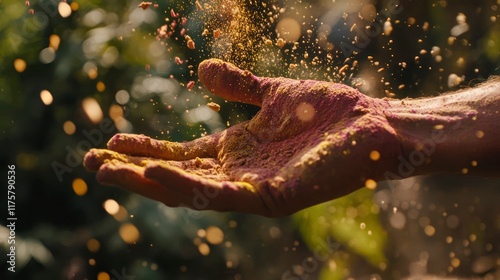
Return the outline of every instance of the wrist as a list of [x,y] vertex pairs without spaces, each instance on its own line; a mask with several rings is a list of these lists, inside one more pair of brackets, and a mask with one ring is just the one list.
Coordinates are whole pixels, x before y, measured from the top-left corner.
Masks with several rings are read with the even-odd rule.
[[402,155],[398,158],[399,164],[398,169],[399,177],[405,177],[447,172],[483,175],[496,175],[500,166],[500,144],[497,144],[500,137],[500,125],[497,120],[499,116],[498,112],[500,101],[500,87],[498,83],[484,85],[476,88],[436,97],[412,100],[391,100],[387,101],[386,117],[390,125],[395,129],[402,148]]

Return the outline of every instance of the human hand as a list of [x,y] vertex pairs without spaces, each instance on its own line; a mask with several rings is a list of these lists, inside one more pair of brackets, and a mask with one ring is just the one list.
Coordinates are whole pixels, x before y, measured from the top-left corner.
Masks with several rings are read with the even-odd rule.
[[262,78],[217,59],[210,59],[199,64],[199,80],[213,93],[228,100],[257,105],[263,108],[249,121],[237,124],[220,133],[206,136],[190,142],[180,143],[152,139],[143,135],[117,134],[110,139],[107,149],[91,149],[84,158],[84,165],[88,170],[97,171],[97,179],[101,184],[118,186],[158,201],[172,207],[183,206],[201,210],[234,211],[271,216],[287,215],[309,206],[342,196],[365,186],[372,187],[374,182],[383,178],[384,171],[396,169],[395,159],[400,152],[400,142],[385,116],[385,111],[389,105],[386,100],[371,98],[346,85],[310,80],[295,80],[283,78]]

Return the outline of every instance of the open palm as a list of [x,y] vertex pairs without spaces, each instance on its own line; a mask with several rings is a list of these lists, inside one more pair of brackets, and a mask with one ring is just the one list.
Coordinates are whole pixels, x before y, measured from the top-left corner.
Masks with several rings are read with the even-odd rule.
[[367,97],[349,86],[319,81],[278,78],[261,78],[220,60],[210,59],[199,64],[199,80],[213,93],[228,100],[257,105],[263,108],[249,121],[237,124],[220,133],[206,136],[190,142],[180,143],[152,139],[143,135],[127,134],[116,134],[108,143],[108,149],[91,149],[85,157],[84,164],[89,170],[96,171],[98,180],[103,184],[119,186],[173,207],[182,206],[200,210],[234,211],[271,216],[287,215],[309,206],[342,196],[381,179],[384,171],[396,169],[395,159],[401,151],[400,143],[384,115],[389,101]]

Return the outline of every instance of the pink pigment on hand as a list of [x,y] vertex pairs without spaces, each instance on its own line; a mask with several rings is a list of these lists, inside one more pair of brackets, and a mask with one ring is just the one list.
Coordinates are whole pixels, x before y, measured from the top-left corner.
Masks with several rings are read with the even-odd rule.
[[[237,124],[220,133],[206,136],[189,142],[179,143],[152,139],[144,135],[116,134],[108,143],[109,150],[91,150],[86,157],[84,166],[95,171],[101,165],[106,167],[98,172],[126,173],[140,184],[151,185],[149,174],[159,180],[166,179],[165,188],[180,188],[174,182],[200,187],[220,188],[235,198],[240,190],[247,203],[230,206],[218,205],[212,209],[224,209],[258,213],[271,216],[288,214],[308,206],[349,193],[363,186],[365,179],[380,180],[384,170],[393,170],[391,159],[396,157],[401,150],[393,130],[388,124],[384,114],[387,102],[370,98],[345,85],[311,80],[298,80],[283,78],[260,78],[229,63],[216,59],[202,61],[198,69],[199,80],[213,93],[227,100],[257,105],[263,107],[251,120]],[[370,160],[369,153],[376,149],[381,155],[377,162]],[[253,212],[243,207],[256,207]],[[122,161],[123,171],[119,170]],[[106,163],[113,163],[112,168]]]

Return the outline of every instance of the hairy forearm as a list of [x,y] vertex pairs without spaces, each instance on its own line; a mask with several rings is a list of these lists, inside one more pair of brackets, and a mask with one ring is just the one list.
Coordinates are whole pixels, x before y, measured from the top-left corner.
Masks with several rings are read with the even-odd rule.
[[[413,169],[413,173],[407,176],[447,172],[494,176],[500,176],[500,79],[496,78],[477,87],[435,97],[411,100],[389,100],[386,115],[389,122],[396,130],[403,147],[402,157]],[[405,169],[400,167],[400,173],[404,173]]]

